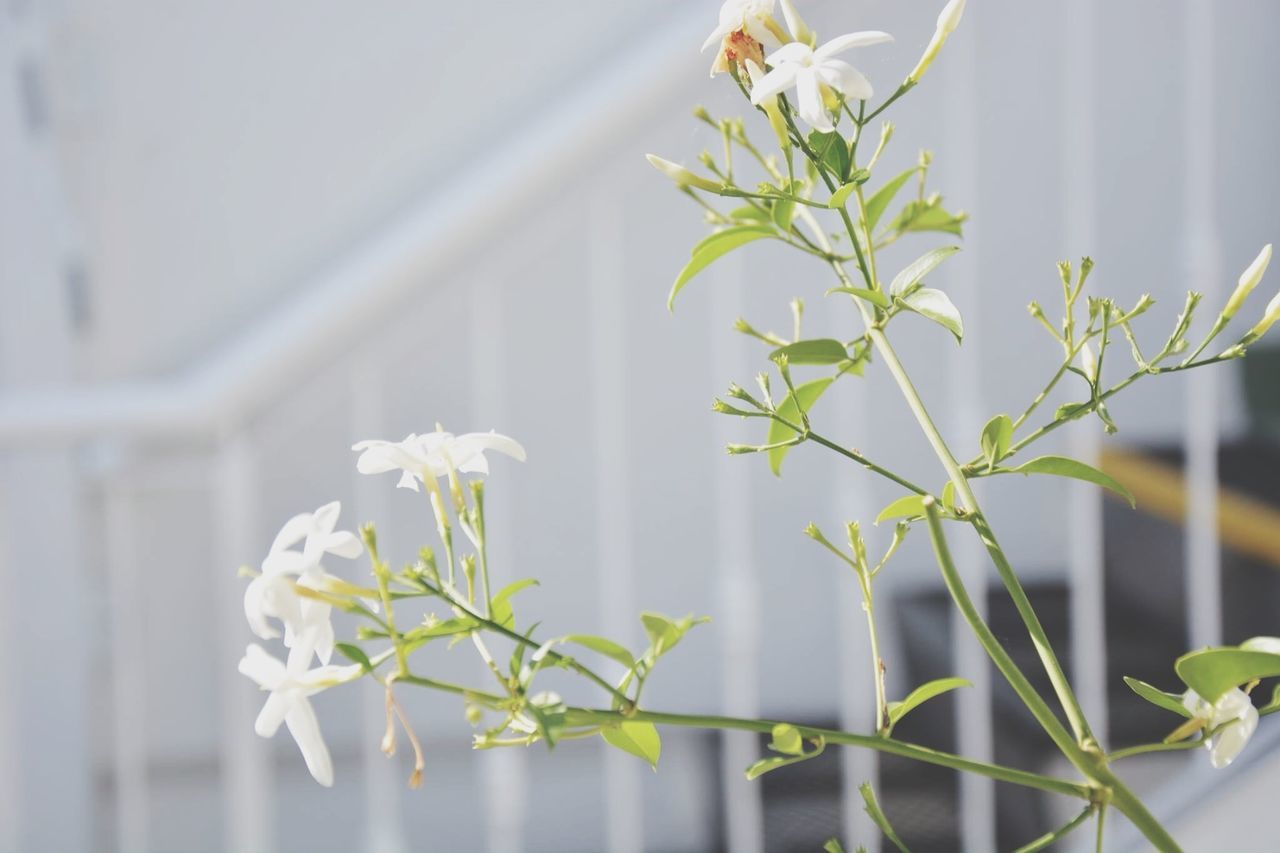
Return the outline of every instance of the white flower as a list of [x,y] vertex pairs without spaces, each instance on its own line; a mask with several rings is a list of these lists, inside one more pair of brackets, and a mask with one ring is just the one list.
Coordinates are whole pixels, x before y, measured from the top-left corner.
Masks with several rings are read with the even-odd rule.
[[308,670],[309,657],[291,653],[287,665],[255,644],[247,646],[245,655],[239,663],[238,670],[271,693],[255,720],[255,732],[261,737],[272,737],[284,722],[299,747],[310,773],[322,786],[333,786],[333,763],[319,728],[319,724],[308,697],[328,687],[354,680],[362,674],[361,665],[341,666],[325,666]]
[[1233,317],[1263,277],[1272,258],[1272,244],[1266,244],[1256,258],[1240,276],[1237,287],[1231,295],[1222,313],[1223,319],[1229,319]]
[[701,49],[703,51],[737,32],[743,33],[758,43],[773,46],[779,44],[780,40],[777,36],[778,27],[773,17],[776,0],[726,0],[720,11],[718,24],[705,41]]
[[427,477],[440,478],[451,472],[488,474],[488,465],[484,453],[488,450],[498,451],[523,462],[526,458],[524,448],[512,438],[495,433],[470,433],[456,436],[439,430],[421,435],[411,434],[399,442],[372,440],[357,442],[352,449],[362,453],[357,462],[357,468],[361,473],[372,474],[401,469],[402,473],[398,486],[418,491],[418,483]]
[[885,32],[867,31],[839,36],[815,50],[806,44],[795,42],[785,45],[770,55],[766,60],[773,69],[752,88],[751,103],[759,105],[766,99],[794,86],[798,96],[797,112],[813,129],[828,132],[834,129],[830,111],[839,107],[838,93],[848,99],[865,100],[872,97],[873,89],[866,77],[849,63],[833,57],[848,49],[892,41],[892,37]]
[[918,82],[936,57],[949,35],[958,27],[964,11],[966,0],[950,0],[939,15],[936,24],[935,32],[916,66],[907,78],[909,84]]
[[1194,717],[1204,721],[1206,731],[1224,727],[1206,741],[1206,748],[1210,751],[1212,767],[1220,769],[1229,765],[1238,755],[1257,728],[1259,717],[1258,711],[1246,693],[1238,688],[1233,688],[1211,705],[1192,690],[1188,690],[1183,696],[1183,705]]
[[[790,141],[787,126],[778,101],[777,94],[762,99],[760,105],[764,110],[780,146],[785,151],[789,151]],[[767,74],[755,61],[747,60],[745,64],[751,84],[754,89],[764,78]]]
[[[341,508],[338,501],[321,506],[315,513],[299,514],[288,520],[278,533],[262,566],[262,573],[251,581],[246,590],[244,600],[246,617],[253,633],[264,639],[278,638],[281,634],[268,620],[272,618],[279,619],[285,626],[284,644],[304,656],[304,662],[309,662],[313,650],[324,664],[330,660],[334,644],[334,634],[330,617],[332,608],[328,603],[301,596],[293,584],[321,590],[334,578],[324,570],[321,560],[326,553],[353,559],[362,553],[363,546],[351,531],[334,531]],[[305,541],[301,551],[291,548],[300,541]]]

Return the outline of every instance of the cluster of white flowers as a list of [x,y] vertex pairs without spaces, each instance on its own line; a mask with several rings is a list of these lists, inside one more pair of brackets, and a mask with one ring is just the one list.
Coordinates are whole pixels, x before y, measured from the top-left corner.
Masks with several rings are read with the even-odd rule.
[[[355,559],[365,550],[357,536],[350,531],[336,530],[341,507],[337,501],[288,519],[275,538],[257,576],[252,579],[244,594],[244,610],[251,632],[263,639],[282,639],[289,653],[283,662],[255,643],[248,646],[238,670],[270,693],[254,724],[256,733],[271,738],[283,722],[293,736],[313,777],[323,786],[333,785],[333,764],[308,697],[326,688],[354,680],[362,674],[361,665],[339,666],[330,664],[335,642],[330,596],[345,596],[354,588],[327,570],[322,562],[327,556]],[[352,448],[361,453],[356,466],[362,474],[401,470],[400,486],[418,490],[418,483],[463,473],[488,474],[485,450],[495,450],[524,461],[524,449],[513,439],[491,432],[455,436],[439,429],[431,434],[410,435],[401,442],[362,441]],[[364,605],[376,611],[378,603],[367,599]],[[319,659],[321,665],[312,669],[313,656]]]

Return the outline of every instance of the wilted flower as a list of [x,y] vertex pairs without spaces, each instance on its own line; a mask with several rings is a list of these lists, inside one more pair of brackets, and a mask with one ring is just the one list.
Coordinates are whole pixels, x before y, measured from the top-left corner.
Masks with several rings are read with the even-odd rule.
[[735,63],[741,69],[747,67],[748,63],[759,65],[764,63],[763,45],[741,30],[736,30],[724,36],[709,74],[713,77],[720,73],[727,73]]
[[[321,590],[333,579],[323,568],[321,560],[326,553],[352,559],[362,554],[363,546],[352,532],[334,530],[341,509],[340,502],[331,502],[310,513],[303,513],[290,518],[278,533],[262,566],[262,573],[249,583],[244,596],[245,612],[252,632],[263,639],[279,638],[280,634],[267,620],[274,618],[281,620],[285,627],[284,643],[304,656],[304,662],[308,662],[313,650],[324,664],[329,662],[334,645],[334,633],[330,618],[331,607],[328,603],[299,595],[294,584]],[[300,541],[304,542],[301,552],[292,547]]]
[[948,37],[958,26],[964,11],[966,0],[950,0],[939,15],[936,24],[935,32],[916,66],[908,76],[908,81],[912,83],[918,82],[936,57]]
[[333,786],[334,777],[332,760],[319,728],[318,720],[308,698],[323,689],[359,678],[362,671],[361,665],[341,666],[324,666],[308,670],[309,658],[291,652],[287,666],[256,644],[250,644],[237,669],[270,694],[254,723],[255,732],[262,737],[273,737],[281,723],[285,723],[303,755],[306,766],[315,780],[325,787]]
[[872,97],[873,89],[866,77],[850,64],[834,57],[845,50],[892,41],[892,37],[885,32],[867,31],[839,36],[815,50],[806,44],[795,42],[783,46],[768,57],[767,62],[774,68],[753,87],[751,94],[752,103],[759,105],[766,99],[794,86],[798,95],[797,113],[814,129],[826,132],[834,129],[831,112],[839,108],[840,100],[837,93],[847,99],[864,100]]
[[725,0],[719,14],[719,23],[703,43],[702,50],[724,41],[727,37],[736,32],[741,32],[759,44],[776,45],[785,40],[781,30],[773,16],[776,0]]
[[526,457],[523,447],[513,439],[496,433],[470,433],[456,436],[438,429],[434,432],[420,435],[411,434],[401,441],[368,440],[356,443],[352,449],[361,453],[357,461],[358,472],[369,474],[398,470],[403,471],[398,486],[418,491],[418,483],[428,477],[437,478],[448,476],[451,472],[488,474],[488,465],[484,453],[489,450],[500,452],[520,461],[525,461]]
[[1224,727],[1206,741],[1206,747],[1210,752],[1212,765],[1219,769],[1228,766],[1238,755],[1257,728],[1259,717],[1258,711],[1246,693],[1238,688],[1233,688],[1211,705],[1193,690],[1188,690],[1183,696],[1183,705],[1196,718],[1203,721],[1206,731]]

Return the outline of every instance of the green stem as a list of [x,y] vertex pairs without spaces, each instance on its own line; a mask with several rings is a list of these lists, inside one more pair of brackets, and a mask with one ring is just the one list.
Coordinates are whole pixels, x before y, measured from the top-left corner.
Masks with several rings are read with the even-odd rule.
[[1165,743],[1161,742],[1134,746],[1116,750],[1108,754],[1108,761],[1114,762],[1127,757],[1143,754],[1196,749],[1204,744],[1201,739],[1179,741],[1174,743]]
[[[1091,795],[1090,789],[1083,785],[1038,774],[977,761],[898,740],[871,735],[863,735],[802,725],[794,725],[803,738],[821,738],[828,743],[867,748],[961,771],[980,774],[996,780],[1079,798],[1088,799]],[[572,726],[600,724],[606,725],[629,721],[639,721],[665,725],[721,730],[741,730],[768,733],[782,721],[748,719],[720,716],[665,713],[638,710],[628,714],[612,711],[571,708],[566,713],[566,724]]]
[[1083,824],[1094,812],[1096,807],[1091,804],[1078,815],[1064,825],[1041,836],[1014,851],[1014,853],[1034,853],[1047,848],[1067,835]]

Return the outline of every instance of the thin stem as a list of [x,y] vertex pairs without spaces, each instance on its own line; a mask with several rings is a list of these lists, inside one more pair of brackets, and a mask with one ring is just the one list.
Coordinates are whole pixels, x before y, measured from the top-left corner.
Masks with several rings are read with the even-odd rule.
[[[981,762],[891,738],[857,734],[802,725],[794,725],[803,738],[821,738],[828,743],[867,748],[961,771],[976,773],[1000,781],[1073,797],[1089,799],[1091,790],[1083,785],[1034,773]],[[629,714],[612,711],[571,708],[566,713],[566,724],[571,726],[601,724],[606,725],[629,721],[651,722],[656,724],[719,730],[740,730],[770,733],[781,721],[749,719],[719,716],[664,713],[637,710]]]
[[1080,826],[1092,816],[1096,807],[1091,803],[1078,815],[1062,826],[1049,832],[1018,848],[1014,853],[1034,853],[1045,849],[1066,836]]
[[891,105],[917,84],[915,80],[907,80],[884,102],[870,113],[865,115],[861,120],[861,124],[865,124],[871,121],[882,113]]
[[864,602],[870,642],[870,650],[874,671],[874,681],[876,696],[876,731],[883,736],[890,731],[885,680],[885,668],[880,654],[870,577],[866,567],[862,565],[857,572]]
[[1108,761],[1113,762],[1135,755],[1174,751],[1181,751],[1194,749],[1203,745],[1203,740],[1195,739],[1168,743],[1159,742],[1134,746],[1116,750],[1108,754]]

